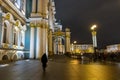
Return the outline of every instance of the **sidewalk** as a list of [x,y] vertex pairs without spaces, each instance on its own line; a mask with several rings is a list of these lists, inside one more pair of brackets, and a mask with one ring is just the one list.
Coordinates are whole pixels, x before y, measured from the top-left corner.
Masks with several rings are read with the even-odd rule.
[[67,57],[61,55],[59,56],[55,56],[50,58],[48,64],[46,71],[47,72],[43,72],[41,65],[41,62],[38,60],[26,60],[18,61],[14,63],[12,63],[2,67],[0,65],[0,80],[120,80],[120,69],[119,65],[113,65],[95,64],[94,63],[90,64],[80,64],[80,61],[75,59],[71,59]]

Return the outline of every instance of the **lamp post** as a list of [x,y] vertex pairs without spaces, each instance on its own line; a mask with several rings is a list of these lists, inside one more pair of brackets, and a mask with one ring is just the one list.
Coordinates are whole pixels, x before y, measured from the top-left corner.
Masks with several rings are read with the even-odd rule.
[[92,37],[93,45],[95,56],[96,59],[97,57],[96,52],[97,44],[97,40],[96,36],[97,32],[96,31],[97,25],[93,25],[91,28]]

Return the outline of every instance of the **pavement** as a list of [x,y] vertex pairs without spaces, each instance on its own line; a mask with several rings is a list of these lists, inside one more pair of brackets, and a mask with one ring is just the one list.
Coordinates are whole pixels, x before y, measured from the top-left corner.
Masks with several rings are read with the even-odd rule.
[[63,55],[56,55],[54,56],[49,58],[49,59],[45,73],[42,69],[41,63],[40,60],[22,60],[7,64],[1,64],[0,67],[0,80],[120,80],[120,63],[108,62],[89,62],[89,61],[84,63],[84,62],[77,59],[72,59]]

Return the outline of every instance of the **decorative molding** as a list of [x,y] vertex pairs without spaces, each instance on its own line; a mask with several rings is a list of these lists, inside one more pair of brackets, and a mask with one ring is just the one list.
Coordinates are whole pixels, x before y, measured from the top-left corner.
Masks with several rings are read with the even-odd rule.
[[30,23],[30,27],[33,27],[34,29],[35,25],[34,23]]
[[5,44],[7,43],[3,44],[3,48],[9,48],[9,44]]
[[37,17],[35,18],[39,17],[42,17],[41,13],[37,13],[33,12],[31,14],[31,18]]

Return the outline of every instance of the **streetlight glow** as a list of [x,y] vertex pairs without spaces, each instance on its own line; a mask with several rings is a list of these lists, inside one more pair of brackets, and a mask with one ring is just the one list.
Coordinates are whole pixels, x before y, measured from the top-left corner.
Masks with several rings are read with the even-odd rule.
[[94,30],[97,26],[98,25],[93,25],[91,28],[91,30]]
[[76,41],[72,42],[75,44],[78,42]]

